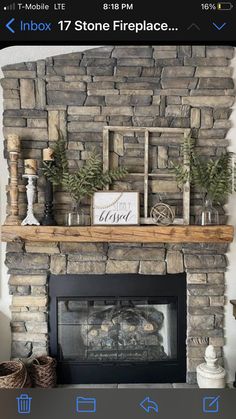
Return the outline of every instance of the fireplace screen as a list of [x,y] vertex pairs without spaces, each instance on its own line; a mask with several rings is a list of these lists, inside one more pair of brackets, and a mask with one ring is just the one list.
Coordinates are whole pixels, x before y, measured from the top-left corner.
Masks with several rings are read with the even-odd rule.
[[58,342],[59,356],[61,360],[85,362],[142,362],[174,360],[177,355],[177,306],[175,298],[167,299],[150,298],[134,299],[91,299],[63,298],[57,299],[58,309]]

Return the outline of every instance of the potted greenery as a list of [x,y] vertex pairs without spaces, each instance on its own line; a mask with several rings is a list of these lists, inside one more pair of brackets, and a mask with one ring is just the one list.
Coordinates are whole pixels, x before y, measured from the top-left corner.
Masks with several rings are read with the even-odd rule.
[[127,174],[127,170],[123,167],[103,172],[103,165],[100,157],[94,149],[91,153],[89,157],[84,165],[75,172],[71,174],[66,153],[66,143],[62,133],[58,130],[58,139],[55,145],[53,154],[54,158],[54,162],[43,162],[43,173],[54,185],[63,187],[67,191],[70,193],[73,204],[73,210],[67,214],[66,225],[73,225],[84,224],[84,215],[81,209],[81,200],[85,197],[91,197],[94,192],[102,189],[114,181],[122,179]]
[[201,225],[214,224],[219,224],[219,215],[215,206],[223,206],[227,200],[228,195],[232,192],[232,153],[228,152],[223,153],[214,159],[206,159],[198,155],[195,149],[195,141],[190,137],[185,140],[181,151],[187,156],[190,166],[190,170],[188,170],[181,164],[171,164],[177,180],[180,187],[187,181],[200,192],[202,199],[202,206],[196,218],[196,223]]

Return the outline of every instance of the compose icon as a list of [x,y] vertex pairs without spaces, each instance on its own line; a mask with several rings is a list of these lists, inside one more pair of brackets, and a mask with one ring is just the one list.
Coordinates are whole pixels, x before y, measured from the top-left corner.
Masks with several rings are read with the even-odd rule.
[[95,413],[96,411],[96,398],[78,397],[76,399],[76,412],[79,413]]
[[204,397],[203,400],[203,412],[206,413],[218,413],[219,411],[219,400],[220,396],[215,396],[213,397]]
[[159,411],[159,407],[157,403],[149,398],[150,397],[146,397],[140,404],[140,407],[148,413],[154,412],[158,413]]
[[21,414],[30,414],[31,410],[31,405],[32,397],[30,397],[26,394],[21,394],[21,396],[16,398],[18,407],[18,413]]

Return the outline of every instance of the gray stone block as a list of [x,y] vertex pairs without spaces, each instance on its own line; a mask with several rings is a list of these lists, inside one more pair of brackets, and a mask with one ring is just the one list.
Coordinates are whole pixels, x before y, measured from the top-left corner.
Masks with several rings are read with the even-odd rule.
[[232,79],[231,78],[219,77],[204,77],[199,79],[198,88],[201,89],[233,89],[234,87],[234,83]]
[[214,315],[190,315],[188,316],[189,326],[190,328],[195,329],[201,330],[201,329],[205,330],[209,330],[214,329],[215,319]]
[[69,134],[71,132],[98,132],[103,130],[104,124],[103,122],[71,122],[69,123],[68,124],[68,130]]
[[60,242],[60,247],[61,253],[68,254],[94,254],[98,253],[101,254],[105,254],[106,252],[106,245],[101,243],[72,243],[62,242],[61,244]]
[[20,110],[8,110],[4,112],[4,117],[11,117],[16,118],[14,117],[29,118],[47,118],[47,113],[46,111],[38,110],[24,110],[18,109]]
[[118,76],[123,76],[127,77],[132,76],[139,76],[141,75],[142,67],[136,67],[138,66],[133,67],[129,66],[117,66],[116,69],[116,73],[114,73]]
[[[130,102],[131,106],[147,106],[151,105],[152,97],[152,96],[138,95],[132,95],[130,99],[131,100]],[[154,102],[153,103],[153,105],[156,105],[156,103]],[[153,102],[154,101],[154,98],[153,96]]]
[[209,57],[222,57],[232,59],[234,56],[234,48],[230,46],[207,46],[206,49],[206,56]]
[[138,59],[143,58],[152,58],[153,52],[152,48],[147,46],[116,46],[113,51],[112,53],[112,57],[117,58],[128,58],[128,59],[132,58],[132,57],[136,59],[138,56]]
[[25,252],[24,254],[20,253],[7,253],[5,262],[8,268],[11,269],[20,269],[18,270],[25,269],[31,270],[38,269],[48,269],[49,267],[49,259],[48,255],[44,254],[31,253],[30,257]]
[[103,66],[98,67],[94,66],[96,67],[87,67],[87,74],[93,76],[101,76],[105,75],[110,76],[114,74],[114,68],[113,66],[101,67]]
[[197,85],[198,81],[198,79],[196,78],[189,78],[181,77],[179,78],[162,78],[161,80],[161,84],[163,89],[195,89]]
[[232,67],[226,67],[218,66],[220,67],[208,66],[210,67],[204,66],[206,67],[197,67],[195,75],[195,77],[211,77],[209,78],[231,77],[232,75]]
[[86,93],[80,93],[72,91],[48,91],[47,94],[47,104],[52,105],[83,105],[85,101],[86,97]]
[[84,56],[80,63],[80,66],[91,67],[104,67],[113,66],[113,68],[116,64],[116,60],[113,58],[102,58],[90,57]]
[[166,273],[166,263],[163,261],[156,261],[154,264],[153,261],[141,261],[140,264],[139,273],[145,275],[165,275]]
[[5,117],[4,119],[3,117],[3,122],[4,126],[9,127],[25,127],[26,125],[26,119],[22,118],[9,118]]
[[105,97],[106,106],[127,106],[131,105],[131,101],[132,97],[129,95],[124,95],[120,94],[122,95],[109,95]]
[[18,99],[5,99],[4,102],[3,106],[4,110],[19,109],[20,107],[20,100]]
[[80,262],[68,261],[67,268],[67,273],[70,274],[77,274],[81,273],[86,274],[105,274],[106,264],[105,262],[91,261]]
[[194,77],[195,67],[188,66],[184,67],[178,66],[173,66],[167,67],[169,66],[165,67],[164,68],[162,74],[162,78],[180,78],[185,77],[183,78],[189,77]]
[[105,115],[116,115],[133,116],[133,108],[128,106],[107,106],[102,108],[102,114]]
[[177,251],[169,250],[168,249],[166,258],[167,266],[167,273],[169,273],[171,274],[184,272],[183,259],[183,255],[181,251]]
[[47,90],[60,91],[85,91],[86,89],[86,85],[84,82],[78,81],[64,82],[58,81],[60,82],[51,82],[46,85]]
[[109,259],[124,260],[122,259],[129,260],[140,260],[153,261],[164,260],[165,256],[165,249],[147,248],[130,248],[120,247],[122,248],[116,247],[118,248],[113,248],[108,250],[108,255]]
[[84,106],[105,106],[105,96],[88,96],[85,101]]
[[3,70],[4,77],[12,79],[26,79],[30,78],[31,79],[35,79],[36,77],[36,73],[35,71],[19,70]]
[[224,286],[217,285],[213,286],[212,284],[203,286],[201,285],[197,285],[189,284],[188,287],[188,294],[192,296],[223,296],[224,294],[224,290],[225,290]]
[[205,108],[201,110],[201,128],[203,128],[208,129],[213,127],[213,112],[211,108]]
[[191,111],[191,128],[198,128],[200,127],[201,119],[201,113],[200,109],[196,108],[192,108]]
[[177,53],[176,50],[169,50],[171,51],[165,50],[155,50],[154,49],[153,58],[157,60],[164,59],[170,59],[175,58],[177,57]]
[[135,115],[138,116],[155,116],[159,115],[160,111],[160,110],[159,106],[155,105],[151,105],[153,106],[141,106],[135,107],[134,112]]
[[178,57],[191,57],[192,53],[192,46],[188,45],[179,45],[177,48]]
[[[23,140],[43,141],[48,139],[48,133],[46,129],[44,129],[36,128],[38,129],[28,128],[15,127],[14,129],[14,133],[25,139]],[[5,127],[3,131],[5,137],[12,133],[12,128],[8,127]]]
[[205,57],[206,52],[206,48],[203,44],[203,46],[197,45],[193,45],[192,48],[192,57]]
[[56,275],[65,274],[66,272],[66,256],[64,255],[52,255],[51,258],[50,267],[50,271],[51,273]]
[[184,57],[184,65],[187,66],[203,66],[212,67],[210,66],[219,67],[227,67],[228,65],[228,60],[225,58],[209,58],[194,57],[190,58],[186,57],[185,59]]
[[130,273],[138,273],[139,267],[139,261],[121,260],[111,260],[109,259],[106,264],[106,272],[107,274],[112,273],[117,273],[121,274]]
[[196,97],[183,97],[182,102],[184,104],[186,104],[195,107],[211,107],[215,108],[220,107],[218,108],[227,107],[225,108],[230,107],[234,104],[234,97],[232,96],[201,96]]
[[85,67],[71,66],[58,66],[48,67],[47,65],[47,75],[57,75],[61,76],[76,75],[86,75],[86,69]]
[[159,58],[155,59],[155,66],[159,67],[172,66],[182,66],[184,61],[183,58]]
[[[135,57],[137,58],[118,58],[117,61],[117,65],[119,66],[126,67],[124,66],[137,67],[135,66],[142,67],[153,67],[154,65],[154,60],[150,58],[141,58]],[[160,76],[160,73],[159,74]]]
[[12,79],[4,78],[0,80],[0,83],[3,89],[19,89],[19,80],[17,79]]
[[104,47],[89,49],[83,52],[83,55],[87,57],[101,58],[106,57],[110,57],[112,53],[113,49],[114,51],[114,46],[102,46]]
[[4,90],[3,93],[3,99],[19,99],[20,97],[19,91],[17,90],[9,89],[11,90]]

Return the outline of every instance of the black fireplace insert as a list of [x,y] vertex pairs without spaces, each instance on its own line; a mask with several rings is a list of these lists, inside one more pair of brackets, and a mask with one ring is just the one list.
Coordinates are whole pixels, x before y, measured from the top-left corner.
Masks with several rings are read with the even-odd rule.
[[50,345],[50,354],[58,360],[58,375],[59,383],[68,384],[88,383],[92,384],[101,383],[119,383],[186,382],[186,274],[174,275],[154,276],[134,274],[84,275],[65,275],[59,276],[51,275],[49,281],[50,310],[49,315]]

